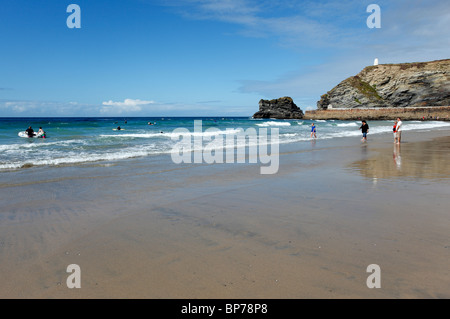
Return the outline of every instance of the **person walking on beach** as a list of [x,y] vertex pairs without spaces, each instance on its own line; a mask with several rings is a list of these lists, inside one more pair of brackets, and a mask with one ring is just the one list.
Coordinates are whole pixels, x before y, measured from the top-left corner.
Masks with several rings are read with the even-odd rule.
[[360,129],[362,132],[363,136],[362,141],[367,141],[367,134],[369,130],[369,127],[366,121],[364,119],[360,128]]
[[313,135],[315,139],[316,137],[316,128],[314,123],[312,123],[311,130],[311,136],[310,136],[312,139]]
[[396,131],[397,139],[396,143],[399,144],[401,143],[402,124],[401,118],[399,117],[397,118],[397,122]]

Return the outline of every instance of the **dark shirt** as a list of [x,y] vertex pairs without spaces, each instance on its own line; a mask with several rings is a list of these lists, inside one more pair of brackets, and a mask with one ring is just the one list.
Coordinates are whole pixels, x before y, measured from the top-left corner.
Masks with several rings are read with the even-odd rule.
[[35,136],[34,135],[34,130],[32,128],[28,128],[25,132],[26,132],[29,137]]
[[367,123],[363,124],[360,128],[362,131],[362,133],[367,133],[367,132],[369,128],[368,124]]

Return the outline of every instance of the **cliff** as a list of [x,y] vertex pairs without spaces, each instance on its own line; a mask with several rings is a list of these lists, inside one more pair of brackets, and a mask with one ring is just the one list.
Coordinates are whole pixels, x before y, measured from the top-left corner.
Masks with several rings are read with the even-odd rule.
[[396,108],[413,107],[436,106],[446,106],[450,105],[450,59],[436,61],[415,63],[387,64],[366,67],[360,73],[345,80],[340,83],[330,91],[323,95],[317,103],[317,108],[320,110],[336,108],[344,108],[348,109],[357,108]]
[[282,98],[270,100],[265,100],[261,99],[259,102],[259,111],[254,114],[252,118],[264,118],[287,119],[299,119],[303,118],[303,113],[301,109],[293,102],[292,98],[288,97],[282,97]]

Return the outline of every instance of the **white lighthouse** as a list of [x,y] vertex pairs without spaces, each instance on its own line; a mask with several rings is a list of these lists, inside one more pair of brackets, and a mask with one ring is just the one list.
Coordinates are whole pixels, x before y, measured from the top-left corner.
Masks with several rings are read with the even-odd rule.
[[374,66],[376,66],[380,63],[379,62],[378,58],[375,58],[374,62]]

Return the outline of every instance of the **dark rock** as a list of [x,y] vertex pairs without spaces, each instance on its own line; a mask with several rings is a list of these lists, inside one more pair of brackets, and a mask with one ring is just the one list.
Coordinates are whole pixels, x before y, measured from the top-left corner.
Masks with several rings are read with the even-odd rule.
[[299,119],[303,118],[303,113],[301,109],[293,102],[292,98],[288,97],[282,97],[282,98],[270,100],[265,100],[261,99],[259,102],[259,111],[254,114],[252,118],[263,118],[286,119]]

